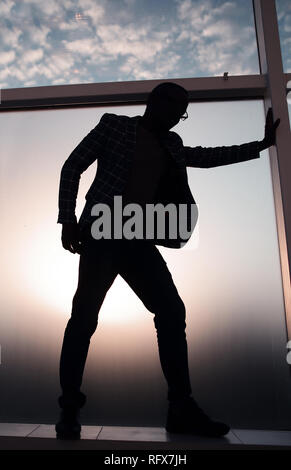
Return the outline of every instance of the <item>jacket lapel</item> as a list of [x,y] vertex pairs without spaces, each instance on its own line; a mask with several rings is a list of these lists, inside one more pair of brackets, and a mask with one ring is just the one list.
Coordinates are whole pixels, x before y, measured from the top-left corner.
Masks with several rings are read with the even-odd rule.
[[163,144],[166,149],[170,154],[175,162],[178,168],[181,169],[185,168],[185,162],[183,157],[180,151],[179,152],[180,148],[177,147],[177,145],[170,132],[165,136],[163,140]]
[[[128,165],[130,165],[132,161],[135,148],[136,144],[136,136],[138,123],[142,116],[138,115],[137,116],[131,117],[128,121],[126,132],[126,146],[127,152],[126,156]],[[170,154],[179,168],[183,168],[185,166],[184,161],[179,150],[175,144],[172,137],[170,131],[166,135],[161,138],[161,144]]]
[[131,166],[136,145],[136,140],[137,128],[138,122],[141,117],[142,116],[135,116],[128,119],[126,130],[125,145],[126,153],[125,157],[126,161],[126,166],[128,170],[130,166]]

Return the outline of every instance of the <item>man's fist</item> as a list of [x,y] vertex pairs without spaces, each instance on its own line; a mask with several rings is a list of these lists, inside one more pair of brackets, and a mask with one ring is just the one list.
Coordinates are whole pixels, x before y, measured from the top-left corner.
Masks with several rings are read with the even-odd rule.
[[76,223],[64,223],[62,226],[62,237],[61,237],[63,248],[73,253],[80,253],[80,248],[81,246],[79,240],[79,231],[78,224]]
[[264,138],[262,142],[262,149],[264,149],[268,148],[276,143],[276,130],[280,123],[280,118],[275,121],[275,124],[273,121],[273,115],[272,108],[269,108],[267,113],[265,127],[265,134]]

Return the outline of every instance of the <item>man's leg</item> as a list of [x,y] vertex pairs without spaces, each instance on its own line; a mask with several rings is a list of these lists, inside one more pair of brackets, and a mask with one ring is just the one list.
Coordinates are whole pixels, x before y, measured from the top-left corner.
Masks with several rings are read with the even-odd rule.
[[139,297],[150,312],[154,313],[154,323],[156,327],[160,361],[163,372],[168,385],[168,400],[182,400],[192,395],[188,364],[188,356],[186,335],[185,308],[183,301],[179,295],[165,261],[156,246],[149,241],[139,240],[123,240],[124,247],[119,258],[119,273]]
[[59,399],[59,403],[62,408],[67,405],[72,406],[76,405],[81,407],[85,402],[86,397],[80,390],[83,374],[91,337],[96,329],[98,322],[98,314],[106,294],[113,282],[117,274],[115,263],[114,254],[110,245],[110,240],[92,240],[83,244],[80,256],[79,265],[79,276],[77,289],[73,298],[71,317],[68,322],[65,331],[60,360],[60,382],[63,394]]
[[[168,394],[169,406],[165,428],[168,432],[179,433],[191,433],[213,437],[223,436],[229,432],[229,426],[225,423],[213,421],[198,405],[192,396],[188,365],[187,343],[186,338],[185,306],[178,293],[166,263],[156,247],[148,241],[136,240],[133,245],[122,250],[123,256],[120,262],[119,272],[132,288],[143,302],[147,309],[155,314],[154,321],[157,332],[160,360],[163,371],[168,384]],[[133,242],[127,239],[128,244]]]

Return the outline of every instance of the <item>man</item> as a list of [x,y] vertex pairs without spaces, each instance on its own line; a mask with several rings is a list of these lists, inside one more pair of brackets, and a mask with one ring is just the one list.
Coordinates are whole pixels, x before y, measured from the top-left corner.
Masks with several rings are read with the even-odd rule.
[[[72,303],[72,313],[65,330],[60,362],[60,381],[62,393],[58,400],[62,414],[56,426],[57,438],[79,438],[81,429],[78,419],[79,409],[85,404],[86,396],[81,390],[82,378],[91,337],[96,329],[98,321],[98,314],[106,294],[117,274],[121,275],[154,316],[161,367],[168,385],[168,395],[169,405],[166,426],[167,432],[184,432],[208,436],[224,436],[230,429],[227,424],[214,421],[201,409],[193,398],[189,374],[184,303],[178,293],[166,263],[155,244],[179,249],[183,241],[178,237],[130,239],[124,236],[96,239],[93,233],[93,206],[100,203],[113,207],[113,200],[118,194],[123,196],[123,203],[137,203],[144,209],[150,203],[185,203],[188,208],[196,204],[188,186],[186,167],[210,167],[240,162],[260,157],[259,152],[275,143],[276,129],[280,122],[279,118],[273,125],[272,109],[268,110],[264,139],[237,146],[209,148],[184,146],[181,138],[174,132],[169,132],[180,120],[187,118],[188,94],[184,88],[173,82],[163,82],[153,89],[149,96],[144,116],[131,117],[105,113],[99,122],[74,150],[64,164],[61,173],[59,196],[59,212],[58,223],[62,224],[62,244],[65,249],[80,254],[78,285]],[[75,215],[75,207],[80,175],[98,158],[98,169],[94,180],[86,196],[86,203],[78,224]],[[187,211],[187,224],[190,216]]]

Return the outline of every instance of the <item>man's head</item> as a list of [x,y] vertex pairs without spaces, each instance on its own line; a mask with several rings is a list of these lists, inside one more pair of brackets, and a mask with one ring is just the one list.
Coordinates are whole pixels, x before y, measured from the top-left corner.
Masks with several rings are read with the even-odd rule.
[[167,131],[176,125],[185,113],[189,102],[188,92],[181,86],[173,82],[163,82],[155,87],[151,92],[148,98],[146,112],[147,118],[151,120],[157,129],[163,131]]

